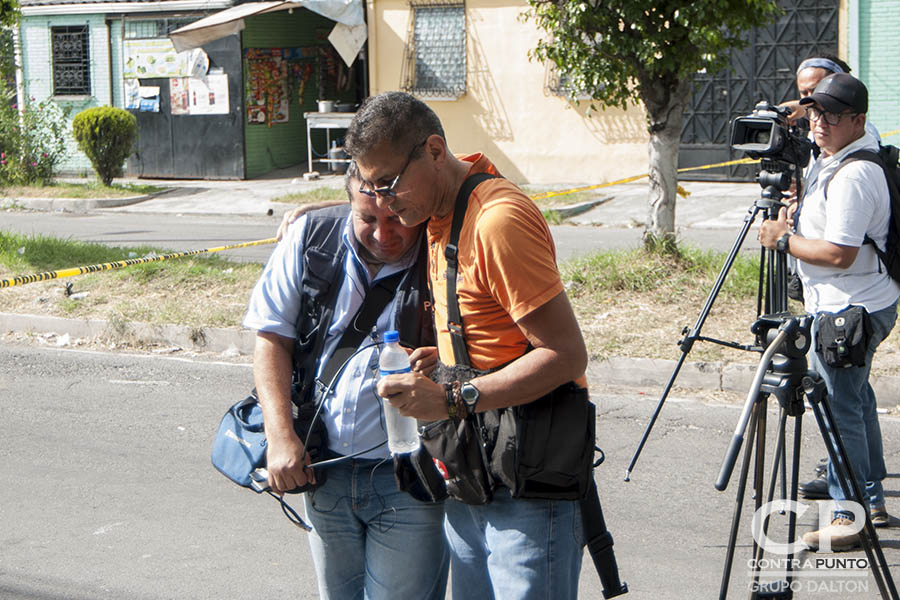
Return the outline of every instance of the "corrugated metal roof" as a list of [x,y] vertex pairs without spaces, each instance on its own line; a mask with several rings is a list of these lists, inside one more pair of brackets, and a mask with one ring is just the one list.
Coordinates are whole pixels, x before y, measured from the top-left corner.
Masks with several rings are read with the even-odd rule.
[[155,3],[159,3],[163,0],[91,0],[87,2],[84,0],[20,0],[20,5],[24,7],[30,6],[53,5],[78,4],[102,4],[131,3],[138,2],[150,4]]

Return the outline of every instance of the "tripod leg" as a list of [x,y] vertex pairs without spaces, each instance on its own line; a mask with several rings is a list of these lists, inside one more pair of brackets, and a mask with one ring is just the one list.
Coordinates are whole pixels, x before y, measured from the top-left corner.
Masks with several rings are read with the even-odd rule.
[[[771,475],[766,496],[766,505],[773,501],[779,470],[779,465],[784,463],[784,448],[785,428],[787,413],[781,409],[779,419],[779,424],[776,447]],[[755,591],[759,589],[759,575],[761,560],[765,551],[765,544],[758,544],[757,540],[766,540],[770,518],[767,512],[765,517],[758,524],[758,531],[753,531],[753,552],[754,562],[752,584],[751,590],[754,590],[750,597],[755,597]],[[761,490],[757,493],[756,509],[760,508],[762,495]],[[762,429],[759,434],[764,437],[765,419],[761,419]],[[765,465],[760,465],[761,470],[758,474],[758,480],[762,480],[763,474],[762,469]],[[757,456],[757,461],[761,463],[759,450]],[[756,524],[756,518],[752,523]],[[756,511],[755,515],[760,514]]]
[[[802,413],[795,417],[795,425],[793,441],[793,453],[791,473],[791,479],[790,498],[791,506],[796,506],[798,489],[799,471],[802,431]],[[796,538],[796,512],[790,509],[788,517],[788,542],[793,543]],[[792,571],[793,567],[793,558],[794,554],[792,550],[787,556],[786,578],[788,590],[789,589],[793,579]]]
[[[781,442],[780,446],[783,459],[780,464],[781,499],[785,499],[788,497],[787,490],[787,477],[786,473],[787,469],[786,456],[786,443],[785,436],[781,436]],[[785,412],[782,406],[779,413],[785,413]],[[782,432],[784,427],[782,423]]]
[[835,421],[827,398],[822,393],[819,398],[811,398],[811,404],[830,459],[836,470],[839,482],[845,496],[852,499],[864,508],[865,522],[860,534],[860,540],[862,544],[881,595],[897,600],[899,596],[879,540],[866,510],[867,503],[864,499]]
[[726,558],[720,588],[719,600],[724,600],[727,596],[727,592],[732,569],[737,537],[749,471],[750,463],[754,448],[754,440],[757,430],[757,421],[761,409],[762,401],[756,401],[753,406],[750,417],[748,432],[748,438],[740,470],[738,487],[726,554]]
[[634,467],[656,421],[660,413],[664,403],[684,363],[687,356],[687,352],[683,352],[678,361],[663,392],[655,410],[644,432],[636,450],[627,468],[624,480],[627,482],[630,481],[630,475]]
[[694,343],[698,338],[703,325],[708,317],[714,302],[724,284],[727,275],[730,270],[757,215],[763,209],[755,203],[749,210],[742,227],[716,280],[694,325],[679,344],[682,350],[682,354],[660,398],[653,415],[627,468],[624,480],[630,482],[630,475],[634,468],[665,401],[684,362]]

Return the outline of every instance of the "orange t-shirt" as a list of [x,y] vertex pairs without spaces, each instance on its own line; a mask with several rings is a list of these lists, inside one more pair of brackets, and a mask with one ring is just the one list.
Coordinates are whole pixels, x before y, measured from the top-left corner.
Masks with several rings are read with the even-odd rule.
[[[529,343],[515,322],[564,291],[557,267],[554,244],[547,222],[531,199],[507,179],[499,178],[482,182],[471,195],[461,230],[458,251],[457,295],[471,364],[478,369],[492,369],[523,355]],[[445,246],[449,243],[453,212],[442,219],[429,219],[427,230],[429,249],[429,276],[434,297],[434,315],[441,361],[449,365],[455,364],[447,321],[447,299]],[[473,164],[468,174],[481,172],[498,173],[490,161],[481,154],[458,157]]]

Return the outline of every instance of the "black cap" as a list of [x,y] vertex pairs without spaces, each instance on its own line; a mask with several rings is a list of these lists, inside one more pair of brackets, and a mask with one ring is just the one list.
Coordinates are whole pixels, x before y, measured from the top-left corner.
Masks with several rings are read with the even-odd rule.
[[849,110],[855,113],[866,113],[868,106],[868,96],[867,89],[863,83],[851,75],[844,73],[838,73],[827,76],[820,81],[811,95],[800,100],[800,105],[819,104],[825,111],[839,114]]

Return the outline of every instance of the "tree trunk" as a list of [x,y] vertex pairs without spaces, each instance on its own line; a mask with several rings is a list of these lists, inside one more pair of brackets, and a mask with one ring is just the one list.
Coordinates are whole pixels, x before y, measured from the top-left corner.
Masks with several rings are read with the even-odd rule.
[[689,90],[689,82],[680,82],[674,90],[657,89],[655,94],[642,94],[645,106],[648,112],[650,137],[649,144],[649,201],[648,216],[644,236],[644,243],[650,246],[660,242],[668,246],[674,247],[675,237],[675,215],[677,184],[677,165],[684,108]]

